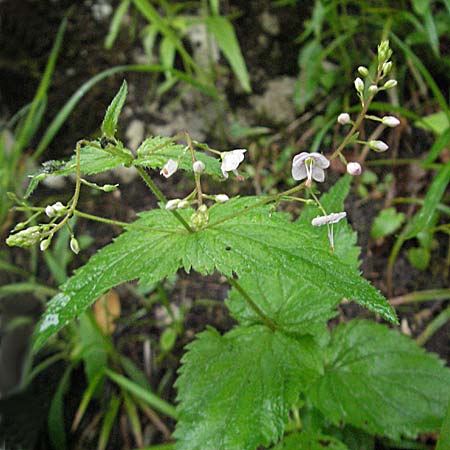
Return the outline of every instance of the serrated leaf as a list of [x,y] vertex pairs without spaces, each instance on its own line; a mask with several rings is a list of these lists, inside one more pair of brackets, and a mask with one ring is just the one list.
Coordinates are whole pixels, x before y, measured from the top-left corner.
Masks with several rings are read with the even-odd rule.
[[[394,310],[378,291],[374,288],[354,270],[343,264],[330,250],[324,250],[309,226],[305,227],[291,223],[286,215],[277,213],[270,215],[270,206],[253,207],[260,199],[253,197],[231,200],[224,204],[217,204],[210,208],[210,226],[197,232],[189,233],[169,211],[160,209],[142,213],[141,218],[111,244],[99,251],[61,287],[62,292],[50,301],[36,332],[35,348],[41,346],[46,339],[83,311],[97,298],[116,285],[138,278],[145,284],[150,284],[176,272],[181,267],[188,272],[192,269],[204,275],[218,271],[226,276],[243,275],[247,272],[272,274],[277,270],[303,283],[309,283],[321,289],[324,297],[337,292],[342,297],[354,300],[391,321],[397,322]],[[182,215],[188,222],[193,210],[181,210]],[[234,216],[247,208],[245,213]]]
[[127,84],[125,80],[124,80],[119,91],[118,92],[107,109],[104,119],[101,126],[102,133],[109,139],[114,139],[114,137],[120,113],[124,105],[127,94]]
[[334,437],[330,436],[307,432],[303,432],[301,433],[294,433],[288,436],[278,445],[273,450],[349,450],[346,445]]
[[311,339],[296,340],[262,326],[239,327],[223,336],[211,329],[198,335],[195,341],[187,346],[188,352],[183,356],[180,376],[176,383],[180,404],[178,408],[179,418],[174,436],[178,439],[176,446],[177,450],[253,450],[260,445],[267,445],[278,440],[282,435],[289,410],[297,398],[301,389],[319,375],[321,367],[317,363],[317,350]]
[[[145,140],[137,150],[138,158],[133,165],[156,169],[161,168],[165,165],[169,158],[179,162],[179,169],[187,171],[192,171],[192,161],[190,152],[182,145],[176,144],[169,138],[156,136]],[[204,173],[218,177],[222,177],[221,164],[219,160],[199,151],[195,151],[195,156],[197,160],[203,161],[205,165],[205,169]]]
[[[321,332],[326,322],[337,314],[335,309],[342,299],[338,292],[327,292],[326,296],[317,285],[304,281],[300,282],[296,279],[281,272],[269,274],[246,274],[239,279],[239,284],[263,312],[269,318],[284,330],[298,334],[314,334]],[[261,319],[248,305],[240,293],[233,288],[226,303],[234,318],[242,324],[248,324],[259,323]]]
[[[353,267],[358,268],[360,264],[359,257],[360,251],[360,247],[356,245],[357,235],[346,221],[342,220],[334,226],[335,254],[345,263]],[[328,214],[344,211],[344,202],[348,195],[350,190],[352,177],[349,175],[345,175],[336,182],[327,193],[322,194],[320,201],[325,210]],[[316,205],[312,206],[306,206],[303,210],[297,222],[306,225],[311,225],[311,221],[317,216],[323,214]],[[313,227],[313,230],[316,234],[319,241],[323,243],[324,247],[329,247],[326,227]]]
[[438,429],[444,415],[450,395],[450,372],[434,354],[427,353],[416,345],[410,338],[377,323],[361,320],[355,320],[337,327],[333,334],[331,344],[326,353],[325,374],[307,394],[314,405],[336,424],[343,423],[351,424],[372,434],[383,435],[398,440],[401,436],[414,437],[419,433]]
[[[113,155],[93,145],[86,145],[80,149],[80,170],[82,174],[87,175],[95,174],[107,171],[123,165],[128,165],[132,160],[132,156],[127,149],[121,148],[123,155]],[[48,161],[42,164],[40,169],[30,176],[31,180],[24,198],[28,198],[33,192],[42,180],[51,176],[65,176],[76,172],[76,159],[75,155],[68,161]]]

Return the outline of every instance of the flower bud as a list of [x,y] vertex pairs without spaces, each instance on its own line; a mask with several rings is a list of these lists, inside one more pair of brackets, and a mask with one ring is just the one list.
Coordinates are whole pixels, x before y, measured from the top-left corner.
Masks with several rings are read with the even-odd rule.
[[16,233],[10,235],[6,240],[7,245],[12,246],[29,247],[39,242],[42,230],[40,226],[32,226]]
[[342,125],[345,125],[349,123],[350,121],[350,117],[348,113],[342,113],[338,115],[337,122]]
[[361,165],[357,162],[349,162],[346,167],[347,173],[353,176],[358,176],[361,174],[362,170],[362,169]]
[[397,80],[392,79],[387,81],[386,82],[383,87],[385,89],[390,89],[396,86],[397,84]]
[[358,70],[358,72],[361,76],[365,77],[369,75],[369,73],[368,69],[364,66],[359,66],[357,70]]
[[203,204],[191,215],[190,219],[190,223],[194,229],[200,229],[207,225],[209,221],[209,215],[207,206]]
[[80,250],[79,244],[77,240],[74,236],[72,236],[70,242],[70,247],[74,254],[78,254]]
[[40,242],[40,249],[41,251],[45,251],[50,245],[51,244],[52,236],[48,237],[50,238],[45,239]]
[[205,169],[205,165],[203,161],[198,160],[193,163],[193,169],[194,173],[199,173],[197,174],[203,173],[203,172]]
[[375,95],[378,91],[378,86],[373,84],[374,85],[372,85],[368,88],[368,92],[369,90],[370,95]]
[[186,208],[190,206],[190,202],[187,200],[180,200],[177,207],[178,209],[182,209]]
[[379,65],[380,65],[388,61],[392,54],[392,51],[389,46],[389,41],[387,40],[383,40],[378,47],[378,61]]
[[354,82],[355,88],[357,92],[362,93],[364,89],[364,83],[362,79],[358,77],[354,80]]
[[399,125],[400,124],[400,120],[397,118],[393,116],[386,116],[382,118],[382,123],[387,126],[393,128]]
[[387,150],[389,148],[387,144],[384,142],[380,140],[372,140],[367,143],[370,148],[378,152],[383,152]]
[[173,199],[171,200],[170,200],[166,203],[165,208],[167,210],[173,210],[177,208],[181,200],[179,199]]
[[224,194],[219,194],[215,196],[215,201],[219,203],[224,203],[228,201],[229,199],[228,195]]
[[65,212],[66,208],[61,202],[56,202],[55,204],[47,206],[45,209],[45,214],[50,218],[56,217],[61,215]]
[[390,72],[392,67],[392,62],[388,61],[390,62],[385,62],[382,67],[382,72],[383,76],[387,76]]

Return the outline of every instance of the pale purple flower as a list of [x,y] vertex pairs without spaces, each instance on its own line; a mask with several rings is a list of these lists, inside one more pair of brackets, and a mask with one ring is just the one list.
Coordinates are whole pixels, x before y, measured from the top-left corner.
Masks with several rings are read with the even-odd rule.
[[200,174],[204,172],[205,168],[205,166],[204,162],[200,160],[196,160],[193,164],[193,169],[194,173]]
[[292,177],[296,180],[301,180],[307,177],[306,186],[310,188],[312,179],[319,182],[323,182],[325,178],[325,174],[324,170],[330,166],[330,161],[326,157],[321,154],[316,152],[311,153],[303,152],[302,153],[295,155],[293,159],[292,170]]
[[347,172],[351,175],[354,176],[358,176],[361,174],[362,170],[362,169],[361,165],[357,162],[349,162],[346,167]]
[[175,173],[178,168],[178,162],[171,159],[169,159],[163,167],[160,172],[160,174],[164,176],[166,178],[168,178]]
[[332,213],[328,215],[322,216],[318,216],[312,220],[311,224],[314,226],[320,226],[327,225],[328,236],[330,244],[330,248],[334,251],[334,241],[333,224],[337,223],[348,215],[345,211],[344,212]]
[[342,125],[345,125],[349,123],[351,119],[350,120],[350,115],[347,113],[340,113],[338,117],[337,122]]
[[237,177],[238,175],[237,169],[239,165],[244,159],[244,154],[246,151],[246,149],[236,149],[231,151],[221,153],[222,162],[221,167],[222,172],[224,177],[228,179],[228,172],[232,171]]
[[367,143],[370,148],[378,152],[383,152],[387,150],[388,150],[389,146],[384,142],[380,140],[372,140]]

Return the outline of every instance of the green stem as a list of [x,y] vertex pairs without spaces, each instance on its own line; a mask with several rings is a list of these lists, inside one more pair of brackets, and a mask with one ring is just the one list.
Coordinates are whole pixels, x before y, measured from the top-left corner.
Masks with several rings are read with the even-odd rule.
[[436,332],[450,320],[450,306],[445,309],[434,319],[430,322],[422,333],[417,337],[416,342],[419,346],[423,346]]
[[443,300],[450,298],[450,289],[433,289],[427,290],[414,292],[401,296],[395,298],[389,299],[389,303],[393,306],[397,306],[405,304],[420,302],[432,301]]
[[238,291],[247,303],[252,310],[261,318],[265,325],[273,331],[277,331],[277,325],[268,317],[266,315],[245,291],[237,281],[231,277],[229,277],[228,280],[233,287]]
[[[168,202],[164,195],[154,183],[153,181],[147,173],[142,167],[135,166],[139,174],[149,188],[154,194],[164,205]],[[190,226],[180,214],[175,210],[169,210],[189,232],[194,232]]]

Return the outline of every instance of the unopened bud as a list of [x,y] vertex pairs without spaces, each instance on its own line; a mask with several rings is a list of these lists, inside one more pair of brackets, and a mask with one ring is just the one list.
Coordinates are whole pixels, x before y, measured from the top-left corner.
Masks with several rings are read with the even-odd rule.
[[387,126],[392,128],[396,127],[400,124],[400,120],[397,118],[393,116],[386,116],[382,118],[382,123]]
[[73,253],[78,254],[80,250],[79,244],[77,240],[74,236],[72,236],[70,242],[70,247],[73,252]]
[[380,140],[372,140],[367,143],[370,148],[378,152],[383,152],[387,150],[389,148],[387,144],[384,142]]
[[203,204],[191,215],[190,219],[190,223],[194,229],[200,229],[207,225],[209,221],[209,215],[208,211],[207,206]]
[[7,245],[12,246],[29,247],[39,242],[42,230],[40,226],[32,226],[16,233],[10,235],[6,240]]
[[390,60],[389,62],[385,62],[382,67],[382,72],[383,76],[385,76],[389,74],[392,68],[392,63]]
[[369,75],[369,70],[364,66],[359,66],[357,70],[358,70],[358,72],[361,76],[365,77]]
[[173,199],[171,200],[170,200],[166,203],[165,208],[167,210],[173,210],[177,208],[181,200],[179,199]]
[[45,251],[50,245],[52,240],[52,236],[48,237],[50,238],[45,239],[40,242],[40,249],[41,251]]
[[111,192],[117,189],[119,185],[117,184],[113,185],[109,184],[106,184],[102,186],[102,190],[105,192]]
[[186,208],[190,206],[190,202],[187,200],[180,200],[177,207],[179,208],[177,209],[182,209]]
[[349,174],[353,176],[358,176],[361,174],[362,170],[362,169],[361,165],[357,162],[349,162],[347,165],[346,169]]
[[385,89],[390,89],[396,86],[397,86],[397,80],[392,79],[387,81],[386,82],[383,87]]
[[354,80],[354,82],[355,88],[357,92],[362,93],[364,89],[364,83],[362,79],[358,77]]
[[373,84],[374,85],[371,85],[368,89],[370,95],[374,95],[379,91],[378,86]]
[[350,121],[350,117],[348,113],[342,113],[338,115],[337,122],[342,125],[345,125],[349,123]]
[[194,172],[200,174],[201,172],[202,174],[205,169],[205,165],[203,161],[198,160],[193,163],[193,170]]
[[388,61],[392,54],[392,51],[389,46],[389,40],[384,40],[386,41],[382,41],[378,47],[378,61],[379,65],[383,64],[384,62]]
[[224,194],[219,194],[215,196],[215,201],[219,203],[224,203],[228,201],[229,199],[228,195]]
[[66,208],[61,202],[56,202],[55,204],[47,206],[45,210],[46,215],[50,218],[56,217],[61,215],[65,212]]

